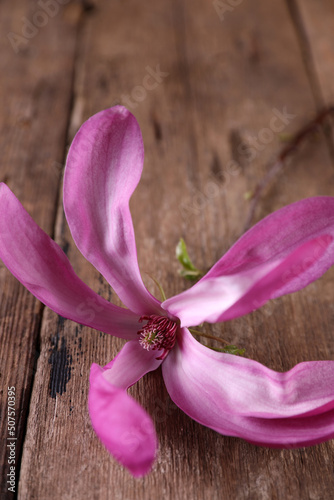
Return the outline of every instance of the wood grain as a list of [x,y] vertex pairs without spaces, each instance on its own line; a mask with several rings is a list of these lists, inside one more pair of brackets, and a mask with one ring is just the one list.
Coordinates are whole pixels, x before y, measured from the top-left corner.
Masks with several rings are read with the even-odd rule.
[[[307,0],[306,2],[298,1],[298,7],[301,24],[304,28],[305,37],[309,42],[309,64],[314,74],[313,78],[319,90],[319,105],[325,106],[334,103],[333,72],[333,64],[332,57],[334,49],[334,4],[329,0],[323,0],[320,4],[312,0]],[[326,131],[332,160],[334,163],[334,138],[333,127]]]
[[328,103],[333,103],[334,99],[334,91],[332,82],[333,70],[333,63],[332,56],[334,49],[334,4],[329,0],[323,0],[319,3],[314,0],[306,0],[305,2],[297,1],[300,16],[310,48],[310,52],[316,75],[322,95],[323,102]]
[[[27,110],[36,105],[34,89],[39,77],[45,83],[43,97],[31,131],[22,134],[10,146],[6,134],[18,134],[11,112],[0,119],[6,161],[1,167],[2,180],[10,174],[9,184],[35,219],[65,250],[79,276],[97,292],[118,304],[118,299],[94,268],[82,258],[72,241],[62,209],[58,169],[53,180],[45,165],[46,157],[63,164],[65,136],[68,144],[81,123],[95,112],[116,103],[127,104],[139,121],[143,135],[146,155],[143,178],[131,201],[140,266],[148,288],[157,295],[156,287],[145,273],[149,272],[161,282],[168,297],[190,286],[177,275],[178,266],[174,254],[177,241],[182,235],[197,266],[204,269],[212,265],[237,238],[245,222],[248,206],[245,193],[252,190],[280,145],[279,133],[266,142],[272,118],[285,109],[293,118],[281,130],[285,134],[295,130],[313,116],[318,105],[303,58],[299,35],[286,2],[243,2],[220,19],[212,3],[200,1],[146,2],[145,7],[137,2],[103,2],[97,1],[84,11],[71,2],[26,47],[38,54],[27,63],[24,56],[6,56],[11,77],[6,78],[0,94],[4,99],[13,85],[12,103],[27,99]],[[244,441],[220,435],[192,421],[170,401],[159,370],[146,376],[130,391],[154,419],[160,444],[159,456],[150,476],[135,480],[108,455],[91,429],[87,408],[88,379],[91,362],[106,364],[121,349],[122,341],[62,319],[33,299],[1,266],[1,375],[28,393],[18,401],[23,429],[29,409],[20,476],[19,499],[36,499],[198,499],[330,499],[334,486],[334,441],[299,450],[274,450],[252,446]],[[315,359],[334,359],[333,323],[334,273],[331,269],[323,278],[300,293],[275,300],[258,311],[237,320],[206,329],[246,349],[247,356],[277,370],[287,370],[299,362]],[[266,193],[256,212],[257,219],[288,203],[313,195],[334,195],[334,172],[327,141],[320,135],[300,150]],[[329,15],[325,8],[312,25],[312,1],[303,3],[302,22],[307,19],[306,34],[319,60],[315,69],[325,96],[324,54],[318,47],[322,16]],[[9,14],[8,1],[0,4],[5,16],[0,19],[9,32],[8,23],[20,23],[24,2]],[[165,75],[154,89],[141,91],[146,74],[158,66]],[[254,150],[252,162],[244,153],[246,145]],[[34,371],[34,348],[41,351]],[[50,105],[53,113],[53,126],[48,129]],[[27,77],[19,84],[18,75],[25,70]],[[33,388],[30,402],[30,385],[33,378]]]
[[[9,42],[8,33],[20,34],[23,26],[22,18],[31,19],[37,9],[34,3],[2,1],[0,5],[0,22],[2,35],[0,39],[0,71],[1,75],[0,96],[1,109],[0,120],[1,180],[6,182],[41,227],[53,236],[57,202],[59,194],[61,166],[63,162],[67,125],[71,111],[72,78],[75,55],[75,46],[78,17],[64,17],[62,11],[34,36],[19,44],[17,54]],[[31,386],[35,371],[35,364],[39,354],[39,338],[43,306],[17,282],[0,261],[0,322],[1,340],[0,344],[1,412],[0,432],[3,439],[0,450],[1,476],[0,498],[13,497],[7,490],[8,450],[4,444],[7,437],[7,387],[16,386],[16,470],[19,470],[22,446],[26,427],[31,391]]]

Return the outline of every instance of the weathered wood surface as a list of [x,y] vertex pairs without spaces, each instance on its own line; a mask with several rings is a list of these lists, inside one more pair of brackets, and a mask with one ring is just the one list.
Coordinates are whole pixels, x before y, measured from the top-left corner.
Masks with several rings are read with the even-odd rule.
[[[16,54],[6,34],[11,33],[21,34],[23,25],[22,16],[31,19],[36,10],[36,2],[12,2],[8,0],[0,3],[0,23],[1,27],[0,48],[0,96],[1,108],[0,119],[1,181],[5,181],[18,197],[36,221],[44,230],[53,235],[60,184],[61,165],[64,158],[68,122],[71,114],[72,84],[75,58],[77,19],[73,7],[68,7],[68,15],[61,20],[50,19],[48,25],[41,29],[31,38],[22,39]],[[43,306],[14,279],[1,262],[0,266],[0,330],[1,430],[0,462],[1,466],[1,498],[14,497],[7,490],[8,450],[6,446],[7,430],[7,387],[16,386],[16,435],[17,439],[16,454],[16,469],[20,467],[20,460],[30,404],[32,383],[35,373],[35,363],[39,355],[40,332]]]
[[[281,146],[277,132],[267,145],[262,140],[276,109],[294,115],[281,133],[296,131],[323,103],[333,102],[333,64],[330,56],[334,38],[329,19],[333,12],[331,0],[319,2],[242,2],[219,18],[213,3],[197,0],[191,2],[105,2],[101,0],[93,3],[68,3],[15,54],[5,36],[1,36],[1,179],[6,181],[38,223],[63,247],[81,278],[102,295],[117,302],[117,298],[95,270],[80,256],[69,234],[61,204],[60,174],[67,147],[79,125],[90,115],[117,102],[127,103],[142,127],[146,156],[142,181],[131,202],[141,269],[149,290],[156,292],[145,271],[158,278],[169,296],[189,286],[178,276],[173,252],[179,237],[183,236],[198,267],[210,267],[241,233],[249,205],[244,196],[264,173],[264,166]],[[334,488],[334,441],[301,450],[273,450],[255,447],[241,440],[222,436],[193,422],[170,402],[159,371],[146,376],[131,391],[154,418],[160,443],[159,457],[150,476],[136,481],[109,456],[91,430],[87,408],[88,375],[91,362],[106,364],[120,349],[123,342],[60,318],[25,292],[1,263],[0,272],[1,314],[1,415],[5,417],[7,385],[17,386],[19,494],[20,499],[189,499],[273,499],[330,499]],[[273,301],[259,311],[238,320],[215,326],[210,330],[247,350],[247,355],[277,370],[287,370],[300,361],[334,358],[334,273],[332,269],[321,280],[295,295]],[[305,197],[320,194],[334,195],[334,168],[329,141],[320,134],[298,152],[261,201],[256,212],[257,219],[286,204]],[[1,33],[21,32],[22,16],[32,19],[37,4],[17,1],[14,7],[9,0],[0,2]],[[158,64],[167,75],[144,97],[136,87],[143,84],[148,66],[154,70]],[[252,162],[243,154],[240,145],[249,145],[254,136],[258,142]],[[7,492],[4,466],[1,498],[13,498]],[[6,442],[6,420],[1,418],[1,437]],[[0,460],[6,465],[7,450],[2,446]],[[312,57],[305,57],[305,42]],[[231,160],[239,166],[231,169]]]

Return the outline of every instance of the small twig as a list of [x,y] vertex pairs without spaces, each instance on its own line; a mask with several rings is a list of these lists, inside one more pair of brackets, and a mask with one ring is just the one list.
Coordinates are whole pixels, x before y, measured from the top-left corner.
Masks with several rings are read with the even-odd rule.
[[224,339],[215,337],[215,336],[204,333],[193,328],[189,328],[189,331],[194,334],[194,335],[199,336],[219,342],[226,344],[228,344],[229,343],[225,340]]
[[166,300],[166,296],[164,291],[161,285],[156,278],[155,278],[150,274],[147,272],[145,273],[152,279],[159,289],[161,295],[162,301],[164,301]]
[[307,136],[315,131],[326,120],[329,115],[334,114],[334,106],[329,106],[321,111],[312,121],[307,124],[296,133],[289,142],[280,152],[276,160],[272,163],[270,163],[267,169],[267,173],[256,186],[250,205],[250,206],[243,232],[247,231],[250,227],[252,223],[257,205],[265,188],[270,182],[279,172],[283,167],[286,160],[297,148]]

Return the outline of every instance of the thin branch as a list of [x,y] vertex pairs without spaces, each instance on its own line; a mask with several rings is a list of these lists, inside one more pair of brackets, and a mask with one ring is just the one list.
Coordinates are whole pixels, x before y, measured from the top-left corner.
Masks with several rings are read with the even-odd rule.
[[260,180],[255,189],[251,201],[248,214],[243,232],[247,231],[251,226],[257,205],[262,195],[264,190],[271,181],[283,169],[286,159],[295,152],[300,144],[311,134],[317,130],[319,126],[323,125],[327,118],[334,113],[334,106],[329,106],[320,112],[319,112],[315,118],[298,131],[281,151],[275,161],[270,163],[267,168],[267,174]]
[[188,328],[191,333],[197,336],[199,336],[219,342],[226,344],[228,344],[229,343],[225,340],[221,338],[218,338],[212,335],[204,333],[200,331],[193,328]]

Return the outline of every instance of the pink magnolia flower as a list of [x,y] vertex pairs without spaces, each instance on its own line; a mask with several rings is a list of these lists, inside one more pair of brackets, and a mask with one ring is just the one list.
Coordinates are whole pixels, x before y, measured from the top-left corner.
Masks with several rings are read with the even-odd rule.
[[285,207],[268,216],[243,235],[200,281],[191,288],[161,303],[148,292],[143,283],[138,266],[133,226],[129,208],[129,200],[141,176],[144,154],[141,133],[135,118],[123,107],[117,106],[95,115],[85,122],[77,134],[69,151],[64,181],[64,208],[73,239],[81,252],[108,281],[128,309],[115,306],[96,294],[76,276],[65,254],[34,222],[6,185],[2,184],[0,191],[0,257],[14,276],[42,302],[59,314],[74,321],[128,340],[116,358],[102,368],[93,363],[90,377],[89,410],[94,429],[106,448],[136,477],[148,472],[155,458],[157,443],[153,422],[144,409],[125,391],[146,373],[161,366],[166,387],[173,401],[194,420],[225,435],[236,436],[253,443],[275,447],[295,447],[315,444],[334,437],[334,361],[304,362],[285,373],[278,373],[250,359],[213,351],[197,342],[187,328],[205,322],[214,323],[233,319],[250,312],[274,298],[297,291],[320,277],[334,263],[334,197],[309,198]]

